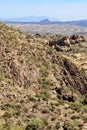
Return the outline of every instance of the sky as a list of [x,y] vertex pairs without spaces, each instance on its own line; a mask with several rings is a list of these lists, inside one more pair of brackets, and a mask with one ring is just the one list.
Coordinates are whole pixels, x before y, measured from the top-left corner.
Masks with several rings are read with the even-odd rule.
[[0,18],[12,18],[21,17],[38,16],[47,16],[60,19],[61,20],[76,20],[87,19],[87,0],[0,0]]

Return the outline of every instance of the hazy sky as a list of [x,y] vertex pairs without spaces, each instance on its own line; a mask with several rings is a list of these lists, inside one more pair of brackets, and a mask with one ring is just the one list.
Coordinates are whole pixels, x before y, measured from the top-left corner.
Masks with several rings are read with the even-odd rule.
[[61,20],[74,20],[83,19],[87,19],[87,0],[0,0],[0,18],[10,18],[19,17],[38,16],[48,16],[58,18]]

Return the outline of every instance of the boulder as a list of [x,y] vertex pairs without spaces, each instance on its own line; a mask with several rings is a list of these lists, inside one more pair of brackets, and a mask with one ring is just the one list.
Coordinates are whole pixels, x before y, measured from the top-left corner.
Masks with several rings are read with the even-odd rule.
[[80,39],[80,38],[84,39],[84,36],[80,34],[75,34],[70,37],[72,40]]
[[69,46],[70,45],[70,41],[69,37],[66,36],[66,37],[61,38],[58,45],[62,46],[66,46],[64,45]]
[[57,88],[56,86],[55,90],[57,94],[57,97],[60,99],[66,100],[70,102],[75,102],[77,98],[75,94],[73,94],[70,92],[68,92],[62,88]]

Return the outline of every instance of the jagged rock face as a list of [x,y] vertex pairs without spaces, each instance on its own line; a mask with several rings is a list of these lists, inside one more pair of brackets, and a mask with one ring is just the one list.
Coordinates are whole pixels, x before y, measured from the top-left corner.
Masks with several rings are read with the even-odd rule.
[[63,76],[62,78],[66,85],[67,86],[69,86],[73,88],[77,91],[81,93],[81,94],[86,96],[87,94],[87,80],[85,76],[81,73],[73,63],[71,63],[66,59],[59,57],[55,57],[55,55],[52,59],[52,62],[59,64],[61,64],[59,65],[63,67],[63,72],[62,70]]
[[31,87],[30,86],[30,82],[28,73],[26,67],[20,65],[22,64],[18,63],[20,62],[16,60],[18,59],[16,59],[9,61],[9,62],[8,66],[10,71],[9,75],[11,75],[12,80],[13,78],[13,83],[17,82],[19,86]]
[[26,64],[22,64],[16,59],[12,59],[14,58],[10,59],[9,58],[8,62],[4,63],[3,68],[3,70],[4,76],[9,78],[12,79],[12,84],[14,87],[16,83],[17,84],[21,87],[23,87],[27,88],[33,86],[34,82],[37,84],[37,79],[39,74],[38,69],[34,66],[32,67],[34,67],[32,71],[30,68],[28,68]]
[[65,83],[68,85],[68,84],[79,91],[81,94],[86,95],[87,95],[87,91],[83,91],[86,90],[87,90],[87,81],[86,77],[83,76],[79,71],[76,66],[71,63],[70,63],[65,59],[63,63],[64,63],[64,68],[65,66],[64,72],[64,76],[65,76],[68,78],[64,78]]

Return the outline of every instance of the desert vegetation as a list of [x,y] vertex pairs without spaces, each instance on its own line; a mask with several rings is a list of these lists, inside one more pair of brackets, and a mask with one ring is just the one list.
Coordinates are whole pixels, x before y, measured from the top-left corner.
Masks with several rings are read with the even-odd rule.
[[87,42],[85,37],[79,34],[69,36],[57,35],[49,34],[49,33],[42,35],[40,34],[36,35],[26,34],[22,32],[18,29],[14,29],[13,27],[9,27],[2,23],[0,23],[0,130],[87,130],[87,53],[86,49],[87,47]]

